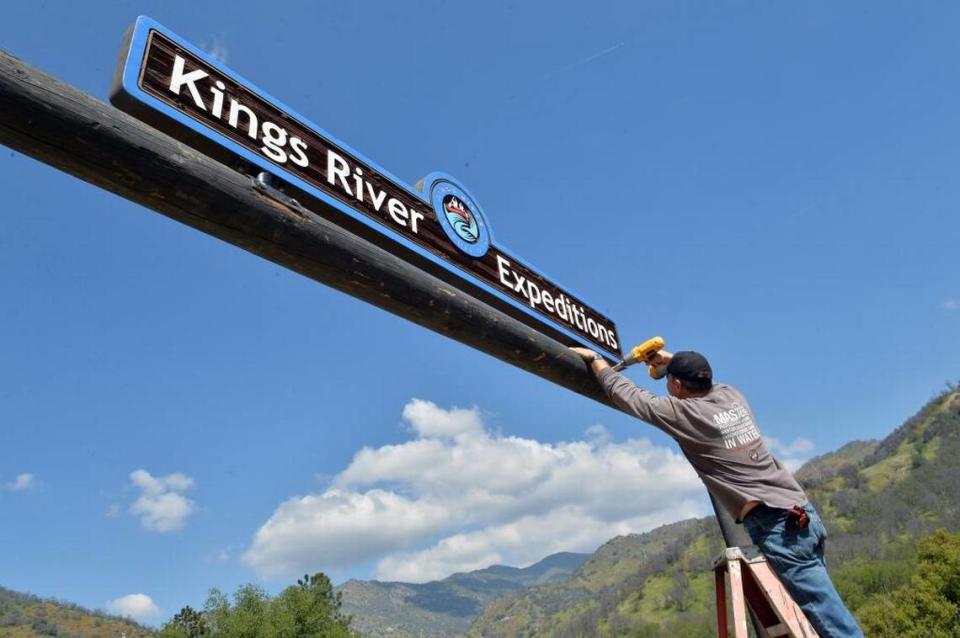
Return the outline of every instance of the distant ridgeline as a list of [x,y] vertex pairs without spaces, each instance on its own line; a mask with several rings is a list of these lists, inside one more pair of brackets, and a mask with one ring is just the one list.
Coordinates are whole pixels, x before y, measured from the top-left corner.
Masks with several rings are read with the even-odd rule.
[[455,574],[441,581],[420,584],[351,580],[338,588],[343,597],[343,611],[353,616],[352,627],[367,636],[416,636],[420,638],[445,638],[464,635],[473,621],[482,611],[485,605],[496,598],[519,592],[535,586],[569,579],[590,555],[558,552],[527,568],[496,566],[467,573]]
[[87,610],[72,604],[19,593],[0,587],[0,638],[48,638],[52,636],[63,638],[117,638],[124,635],[128,638],[144,638],[155,635],[153,631],[137,624],[130,620]]
[[[473,638],[619,636],[666,637],[715,635],[712,562],[723,546],[713,518],[673,523],[647,533],[618,537],[606,543],[569,575],[498,597],[487,604],[464,633],[455,630],[470,621],[480,599],[454,593],[448,580],[413,586],[397,583],[348,583],[342,587],[344,605],[354,617],[354,628],[365,629],[365,635],[402,637],[469,636]],[[856,614],[868,622],[879,613],[888,614],[893,592],[907,584],[916,567],[916,540],[939,529],[960,530],[960,390],[951,389],[931,401],[883,441],[855,441],[805,464],[796,475],[820,510],[828,527],[827,556],[837,587]]]

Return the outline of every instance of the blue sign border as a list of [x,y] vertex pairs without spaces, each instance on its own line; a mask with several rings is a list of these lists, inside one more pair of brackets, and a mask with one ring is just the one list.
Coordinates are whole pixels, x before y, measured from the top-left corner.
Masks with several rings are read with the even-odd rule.
[[[111,90],[111,99],[120,94],[142,103],[266,171],[281,178],[368,227],[389,238],[437,266],[519,310],[539,323],[563,334],[578,344],[595,350],[599,349],[613,359],[621,358],[621,352],[599,346],[574,333],[561,323],[553,321],[505,294],[458,266],[433,254],[401,234],[354,209],[303,180],[267,158],[253,153],[198,121],[187,116],[139,88],[139,78],[151,29],[159,32],[212,67],[221,71],[299,121],[303,125],[372,168],[417,199],[436,216],[428,188],[439,180],[448,181],[467,192],[458,182],[445,173],[433,172],[417,184],[423,192],[410,187],[407,183],[315,124],[285,104],[148,16],[139,16],[131,30],[128,49],[122,53],[120,74]],[[530,269],[541,272],[526,260],[513,257]],[[584,299],[552,279],[553,283],[579,299]],[[495,245],[512,258],[513,252],[501,244]]]

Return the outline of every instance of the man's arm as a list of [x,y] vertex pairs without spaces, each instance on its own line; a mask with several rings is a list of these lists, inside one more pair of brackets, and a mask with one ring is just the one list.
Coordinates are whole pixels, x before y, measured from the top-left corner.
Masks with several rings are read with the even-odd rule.
[[594,351],[583,347],[570,347],[569,349],[580,356],[590,367],[595,376],[599,377],[600,372],[603,370],[611,367],[607,361],[600,355]]
[[[642,388],[611,368],[605,359],[595,352],[587,348],[571,347],[570,350],[581,356],[590,367],[605,392],[619,409],[631,415],[639,418],[671,434],[677,415],[669,398],[657,396]],[[661,350],[650,362],[653,365],[662,365],[668,363],[673,354]]]

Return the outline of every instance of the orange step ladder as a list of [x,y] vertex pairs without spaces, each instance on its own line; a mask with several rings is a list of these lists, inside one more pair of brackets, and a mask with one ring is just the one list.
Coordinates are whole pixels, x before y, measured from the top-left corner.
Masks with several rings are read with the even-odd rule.
[[803,612],[790,596],[763,556],[755,546],[727,548],[714,562],[713,567],[715,573],[718,638],[729,638],[726,597],[727,578],[729,578],[734,638],[748,638],[746,604],[753,611],[755,628],[762,633],[761,638],[818,638],[817,634],[807,620]]

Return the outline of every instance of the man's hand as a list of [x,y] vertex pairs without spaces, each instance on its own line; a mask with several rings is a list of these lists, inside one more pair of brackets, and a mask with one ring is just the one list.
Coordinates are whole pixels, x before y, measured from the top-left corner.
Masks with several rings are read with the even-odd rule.
[[599,377],[600,372],[604,369],[610,367],[607,361],[600,355],[591,349],[582,347],[570,347],[569,349],[581,357],[587,364],[595,375]]
[[571,347],[568,349],[577,354],[586,362],[590,362],[599,357],[598,353],[588,348],[582,347]]
[[673,354],[665,350],[660,350],[651,357],[647,362],[650,365],[658,367],[662,365],[668,365],[673,358]]

